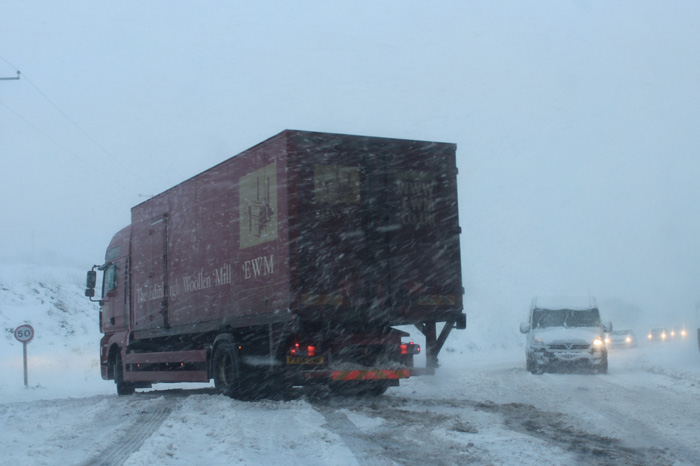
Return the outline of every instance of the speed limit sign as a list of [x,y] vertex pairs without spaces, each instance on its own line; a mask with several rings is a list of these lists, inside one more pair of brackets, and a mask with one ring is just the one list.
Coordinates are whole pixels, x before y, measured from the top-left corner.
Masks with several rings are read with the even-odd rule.
[[32,326],[27,324],[25,324],[15,328],[14,335],[17,340],[23,343],[28,343],[33,339],[34,335],[34,330]]
[[17,327],[14,332],[14,335],[17,340],[23,343],[23,355],[24,377],[24,384],[27,389],[28,387],[27,362],[27,344],[33,339],[34,335],[34,330],[32,326],[27,324],[24,324]]

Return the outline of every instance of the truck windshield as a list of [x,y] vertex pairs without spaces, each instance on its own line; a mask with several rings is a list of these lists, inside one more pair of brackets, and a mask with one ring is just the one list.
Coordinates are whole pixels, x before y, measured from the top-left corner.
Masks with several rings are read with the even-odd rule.
[[542,309],[535,309],[533,312],[533,328],[561,327],[596,327],[600,326],[600,319],[598,309],[578,310],[560,309],[556,310]]

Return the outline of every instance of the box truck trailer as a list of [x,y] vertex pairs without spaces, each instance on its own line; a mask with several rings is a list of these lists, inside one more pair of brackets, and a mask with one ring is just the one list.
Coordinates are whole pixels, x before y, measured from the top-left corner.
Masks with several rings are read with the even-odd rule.
[[[224,394],[242,399],[266,396],[298,385],[325,384],[334,390],[377,395],[409,376],[434,373],[441,348],[453,328],[465,329],[467,316],[463,313],[455,152],[455,144],[287,130],[132,208],[130,224],[115,234],[107,248],[104,262],[88,272],[87,296],[100,302],[100,359],[102,379],[115,381],[118,394],[132,394],[135,389],[163,382],[211,382]],[[400,326],[415,326],[425,337],[425,367],[414,367],[413,358],[421,349]],[[102,273],[102,295],[94,299],[98,271]]]

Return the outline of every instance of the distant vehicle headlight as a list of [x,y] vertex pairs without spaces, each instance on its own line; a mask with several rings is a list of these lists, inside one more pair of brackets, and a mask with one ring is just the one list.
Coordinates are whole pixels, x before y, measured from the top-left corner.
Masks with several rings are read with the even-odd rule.
[[667,334],[665,332],[661,334],[661,337],[662,339],[666,339],[667,338]]
[[648,336],[648,339],[652,339],[653,337],[654,336],[650,333]]
[[628,336],[627,336],[625,340],[627,342],[625,343],[630,343],[632,342],[632,338]]
[[681,330],[681,336],[684,337],[687,335],[687,331],[685,330]]

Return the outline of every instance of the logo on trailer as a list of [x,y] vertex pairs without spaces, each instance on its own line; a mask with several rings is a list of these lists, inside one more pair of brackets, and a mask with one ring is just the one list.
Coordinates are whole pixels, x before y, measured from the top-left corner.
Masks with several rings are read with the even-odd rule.
[[273,163],[240,178],[239,187],[239,195],[240,199],[239,210],[240,220],[239,224],[240,240],[240,248],[243,249],[277,239],[277,191],[276,162]]
[[336,204],[360,204],[360,179],[359,167],[355,166],[327,165],[314,165],[314,198],[317,203]]

